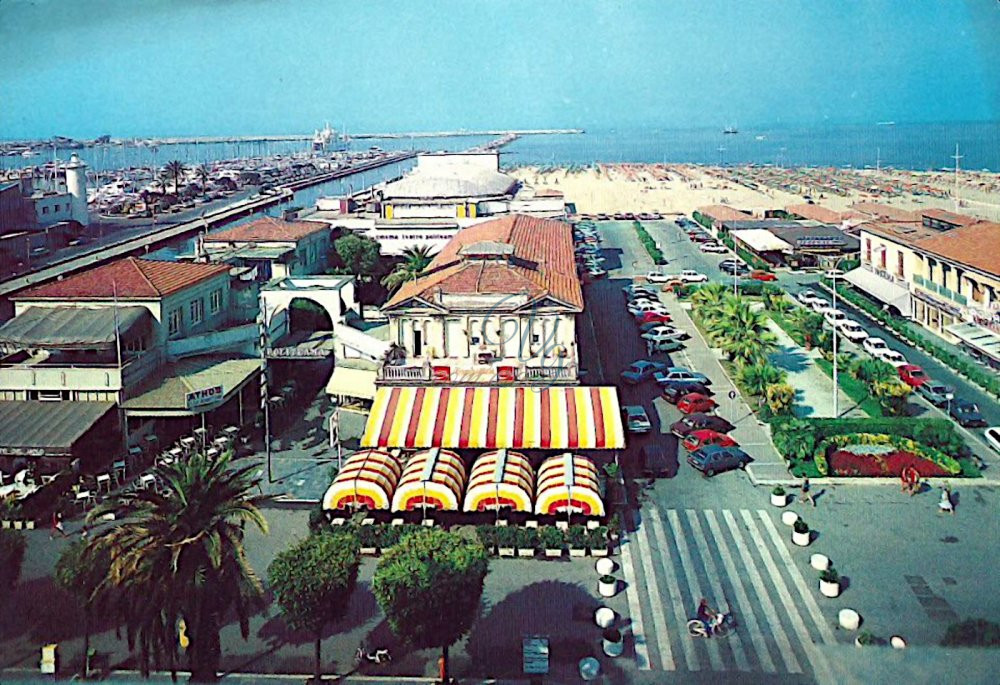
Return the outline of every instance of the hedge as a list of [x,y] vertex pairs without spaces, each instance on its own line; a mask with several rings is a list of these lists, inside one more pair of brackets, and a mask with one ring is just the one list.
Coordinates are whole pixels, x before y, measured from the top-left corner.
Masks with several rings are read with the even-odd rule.
[[711,230],[713,222],[712,219],[697,211],[692,212],[692,218],[698,223],[706,229]]
[[666,264],[663,254],[652,237],[639,221],[634,221],[633,225],[640,241],[643,245],[653,261],[657,265],[662,265]]
[[[961,374],[993,395],[1000,398],[1000,377],[996,374],[980,368],[975,362],[953,353],[912,330],[905,320],[889,315],[876,304],[846,286],[840,285],[837,289],[838,294],[917,348],[921,349],[955,371]],[[824,278],[823,282],[829,289],[829,281]]]

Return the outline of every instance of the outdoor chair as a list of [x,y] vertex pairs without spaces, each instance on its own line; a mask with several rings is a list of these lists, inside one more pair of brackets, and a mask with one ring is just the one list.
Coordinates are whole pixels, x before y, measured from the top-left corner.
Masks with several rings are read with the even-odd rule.
[[97,476],[96,481],[98,492],[103,488],[108,492],[112,491],[111,490],[111,478],[110,474],[101,474]]

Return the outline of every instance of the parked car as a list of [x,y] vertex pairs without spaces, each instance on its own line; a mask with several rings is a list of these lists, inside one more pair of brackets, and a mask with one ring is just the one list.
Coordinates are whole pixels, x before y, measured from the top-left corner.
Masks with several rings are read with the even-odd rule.
[[655,321],[647,321],[647,322],[640,324],[638,328],[640,334],[644,334],[650,331],[665,325],[665,322]]
[[655,375],[658,384],[667,384],[684,381],[694,381],[707,386],[711,385],[711,381],[708,377],[701,373],[691,371],[683,367],[672,367]]
[[821,298],[817,298],[813,300],[809,306],[812,310],[818,313],[822,313],[824,310],[832,308],[830,302]]
[[632,362],[621,374],[622,379],[626,382],[632,384],[639,383],[652,378],[654,373],[669,368],[667,363],[643,359]]
[[724,254],[728,252],[728,248],[721,244],[714,242],[703,243],[700,247],[702,253]]
[[987,443],[996,451],[1000,452],[1000,427],[989,427],[984,432],[984,437]]
[[929,379],[926,382],[917,387],[917,392],[933,405],[938,406],[944,406],[954,399],[954,390],[951,386]]
[[853,342],[857,343],[869,337],[868,333],[856,322],[849,319],[839,321],[836,325],[839,333],[844,337]]
[[665,340],[683,340],[689,337],[688,333],[665,324],[659,324],[658,326],[647,331],[641,335],[643,339],[654,342]]
[[862,346],[864,351],[873,356],[878,357],[880,353],[890,349],[884,339],[877,337],[868,337],[863,341]]
[[711,235],[702,231],[693,230],[688,232],[687,234],[690,240],[697,243],[702,243],[707,242],[715,240]]
[[835,327],[842,322],[848,320],[847,315],[841,310],[830,307],[828,308],[824,308],[821,312],[826,323],[834,327]]
[[655,341],[646,340],[647,350],[647,354],[651,355],[659,353],[664,353],[668,354],[674,352],[684,349],[684,344],[679,340],[672,339]]
[[743,275],[749,272],[749,268],[743,263],[727,260],[720,263],[718,267],[721,272],[731,275]]
[[598,279],[607,276],[607,271],[600,267],[595,265],[587,268],[587,275],[592,279]]
[[687,460],[689,464],[709,477],[723,471],[736,468],[744,469],[752,460],[748,454],[738,447],[725,447],[714,445],[710,445],[690,453]]
[[708,396],[713,395],[708,387],[696,381],[682,381],[669,384],[663,387],[663,399],[672,404],[676,404],[685,396],[692,393],[696,393]]
[[708,445],[716,445],[725,447],[732,446],[739,446],[735,440],[726,434],[709,429],[700,429],[689,432],[682,442],[683,446],[689,451],[694,451]]
[[876,355],[879,359],[888,363],[897,368],[908,365],[908,361],[906,360],[905,356],[897,351],[888,348],[887,350],[883,351]]
[[777,280],[777,277],[772,273],[767,271],[761,270],[753,270],[749,275],[750,279],[766,282],[772,282]]
[[622,407],[622,413],[626,428],[628,432],[640,434],[649,432],[652,427],[648,416],[644,407],[637,405],[627,405]]
[[952,401],[949,408],[949,413],[954,420],[964,427],[986,427],[987,423],[980,411],[978,405],[973,402],[964,399],[958,398]]
[[654,298],[657,296],[657,292],[653,287],[642,284],[630,284],[622,288],[623,291],[627,297],[640,294],[644,294]]
[[648,311],[636,315],[636,322],[641,325],[649,323],[670,323],[672,319],[670,315],[664,312],[652,311]]
[[715,415],[699,413],[685,416],[670,426],[671,432],[682,439],[695,430],[708,429],[721,433],[727,433],[733,430],[734,426],[723,418]]
[[812,306],[813,302],[819,301],[825,303],[827,302],[820,297],[813,291],[808,289],[802,291],[795,296],[795,299],[800,303],[806,306]]
[[668,281],[671,277],[667,274],[661,271],[651,271],[646,274],[646,278],[648,282],[655,283],[664,283]]
[[679,411],[684,414],[704,413],[708,413],[714,410],[718,405],[713,399],[705,395],[698,393],[690,393],[681,397],[676,405]]
[[640,299],[629,303],[626,307],[627,311],[634,316],[638,314],[651,311],[662,312],[666,312],[666,308],[665,305],[658,301],[653,301],[644,299]]
[[915,389],[928,382],[929,378],[921,367],[913,364],[906,364],[897,368],[900,379]]
[[675,278],[687,283],[700,282],[707,282],[709,277],[694,270],[688,269],[680,272]]

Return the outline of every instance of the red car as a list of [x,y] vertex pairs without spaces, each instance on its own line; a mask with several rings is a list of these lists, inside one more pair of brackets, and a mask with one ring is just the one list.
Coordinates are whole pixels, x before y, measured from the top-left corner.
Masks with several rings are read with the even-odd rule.
[[911,364],[907,364],[898,367],[898,373],[901,380],[913,388],[917,388],[926,383],[930,380],[921,367]]
[[776,281],[777,277],[772,273],[766,271],[760,270],[755,270],[750,273],[749,277],[755,280],[767,282]]
[[652,311],[642,312],[638,315],[636,317],[637,324],[641,325],[647,323],[653,322],[660,323],[671,323],[671,318],[669,314]]
[[684,395],[677,403],[677,407],[683,414],[706,413],[711,411],[718,406],[716,402],[708,396],[698,393],[691,393]]
[[701,429],[690,432],[684,439],[682,445],[689,451],[693,451],[708,445],[716,445],[724,447],[739,447],[738,443],[728,435],[709,429]]

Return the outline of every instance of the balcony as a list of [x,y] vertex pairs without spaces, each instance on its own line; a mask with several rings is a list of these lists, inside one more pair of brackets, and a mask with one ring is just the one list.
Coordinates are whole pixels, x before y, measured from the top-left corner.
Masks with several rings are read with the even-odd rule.
[[494,359],[480,364],[473,360],[453,358],[419,359],[409,358],[404,365],[383,364],[377,371],[377,382],[386,385],[418,385],[433,384],[450,385],[577,384],[579,380],[579,370],[575,361],[564,359],[536,359],[523,363],[515,359]]
[[968,305],[968,299],[967,297],[944,286],[939,285],[930,280],[916,274],[914,281],[916,284],[929,292],[941,295],[963,306]]
[[161,362],[161,355],[153,350],[125,360],[120,368],[116,362],[69,363],[64,360],[29,358],[21,361],[0,363],[0,390],[81,391],[117,391],[139,382]]

